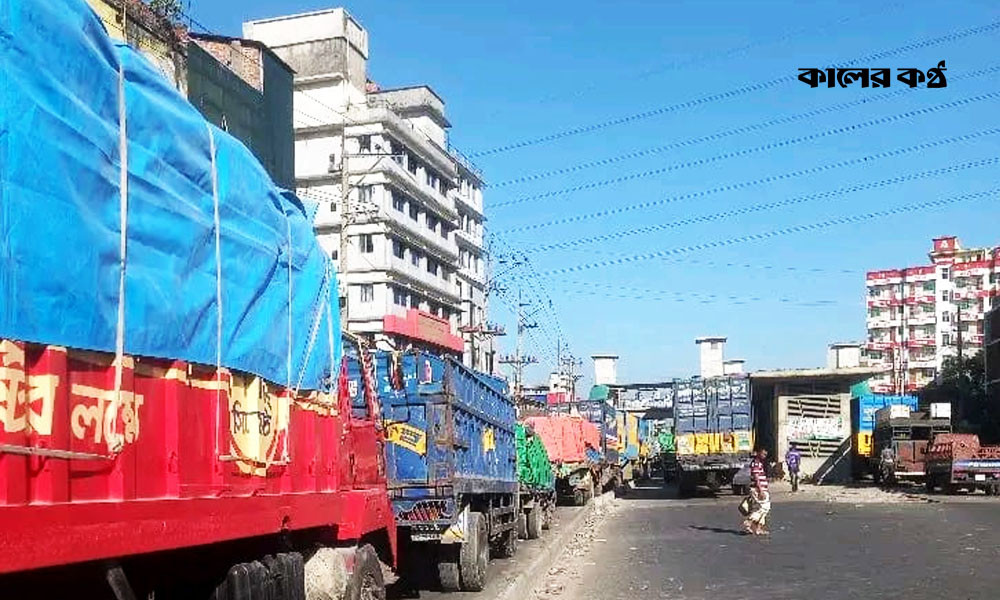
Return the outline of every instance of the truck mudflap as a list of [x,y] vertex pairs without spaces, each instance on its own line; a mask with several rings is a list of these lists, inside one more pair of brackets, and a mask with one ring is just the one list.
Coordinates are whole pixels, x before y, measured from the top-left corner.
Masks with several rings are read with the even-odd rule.
[[458,517],[440,536],[439,541],[443,544],[461,544],[467,539],[469,522],[470,509],[467,505],[461,512]]

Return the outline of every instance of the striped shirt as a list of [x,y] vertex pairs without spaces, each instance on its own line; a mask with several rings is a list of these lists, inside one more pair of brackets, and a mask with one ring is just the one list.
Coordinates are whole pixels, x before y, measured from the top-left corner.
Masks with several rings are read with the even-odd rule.
[[763,463],[759,458],[754,458],[750,466],[751,477],[757,489],[764,493],[768,493],[768,481],[766,471]]

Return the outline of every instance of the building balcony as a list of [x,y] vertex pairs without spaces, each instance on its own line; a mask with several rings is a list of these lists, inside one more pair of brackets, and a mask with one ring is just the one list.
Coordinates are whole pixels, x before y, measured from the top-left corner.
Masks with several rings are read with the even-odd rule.
[[[375,102],[373,106],[354,108],[349,113],[353,123],[349,128],[361,127],[372,124],[379,124],[393,137],[450,180],[454,180],[457,175],[457,168],[453,156],[424,132],[405,120],[394,110],[385,103]],[[349,131],[348,136],[356,135]]]
[[898,348],[900,346],[900,342],[889,340],[877,340],[867,342],[865,346],[867,350],[886,350],[894,348]]
[[935,304],[937,298],[932,294],[913,294],[905,297],[905,302],[907,305],[930,304]]
[[907,323],[910,325],[928,325],[936,323],[936,315],[933,313],[919,313],[921,314],[912,315],[907,317]]
[[965,336],[971,344],[979,345],[981,346],[984,342],[984,334],[972,334]]
[[866,324],[869,329],[879,329],[896,327],[901,326],[901,319],[898,317],[891,319],[878,317],[876,318],[871,318],[867,319]]
[[869,297],[867,303],[868,308],[889,308],[892,304],[892,297],[885,296],[887,297]]
[[468,232],[460,228],[455,230],[456,239],[458,242],[462,242],[467,246],[481,251],[484,247],[482,236],[478,235],[474,233]]
[[907,345],[910,347],[936,347],[936,339],[932,337],[918,337],[907,340]]
[[903,272],[899,270],[887,270],[885,271],[874,271],[866,273],[866,284],[869,286],[885,285],[889,284],[900,283],[902,279]]
[[449,192],[449,198],[458,203],[468,211],[479,217],[481,219],[484,215],[484,210],[481,201],[477,202],[472,198],[463,194],[455,188]]
[[423,266],[415,266],[407,259],[402,259],[392,256],[388,268],[388,275],[390,282],[396,282],[413,289],[429,300],[448,305],[456,310],[460,309],[460,299],[455,289],[454,281],[450,278],[446,279],[428,272]]
[[909,359],[907,362],[907,368],[937,368],[937,363],[936,358],[922,358],[918,359]]

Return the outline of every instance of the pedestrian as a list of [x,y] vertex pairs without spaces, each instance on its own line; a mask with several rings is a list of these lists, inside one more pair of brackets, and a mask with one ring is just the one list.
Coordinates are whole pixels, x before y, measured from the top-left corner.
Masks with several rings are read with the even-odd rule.
[[788,469],[792,490],[792,492],[797,492],[799,484],[799,474],[801,459],[801,455],[795,443],[791,443],[785,457],[785,461]]
[[756,535],[765,535],[769,533],[766,527],[766,523],[771,507],[766,467],[767,451],[762,448],[757,450],[750,467],[751,475],[751,495],[754,501],[754,509],[743,523],[744,530],[748,533]]

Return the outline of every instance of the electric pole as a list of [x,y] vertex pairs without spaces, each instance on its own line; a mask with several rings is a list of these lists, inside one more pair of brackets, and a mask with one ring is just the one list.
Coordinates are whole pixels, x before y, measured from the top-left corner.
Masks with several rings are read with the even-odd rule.
[[530,305],[522,301],[522,295],[519,289],[517,308],[517,336],[514,356],[501,357],[500,363],[512,365],[514,377],[514,395],[516,402],[523,403],[523,366],[539,362],[536,357],[523,355],[523,340],[525,332],[530,329],[538,327],[537,323],[527,321],[531,315],[525,315],[524,308]]
[[341,133],[340,156],[341,185],[340,220],[340,248],[338,257],[339,279],[342,289],[340,295],[342,299],[341,314],[341,325],[345,330],[349,330],[349,288],[347,280],[348,253],[349,247],[348,227],[352,218],[352,210],[350,199],[349,170],[346,149],[346,142],[347,116],[350,110],[350,94],[345,94],[347,100]]

